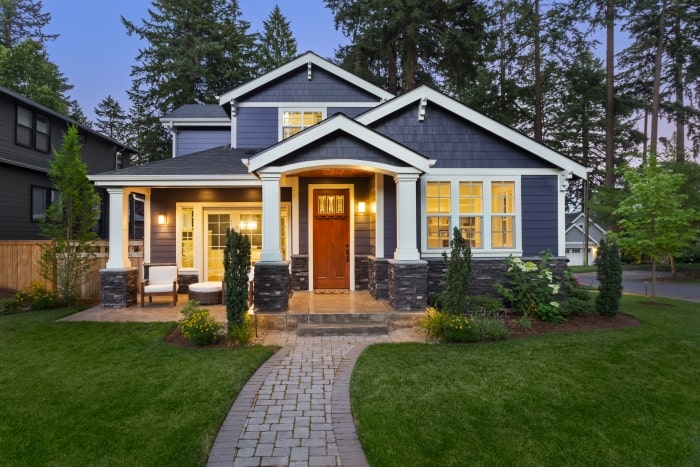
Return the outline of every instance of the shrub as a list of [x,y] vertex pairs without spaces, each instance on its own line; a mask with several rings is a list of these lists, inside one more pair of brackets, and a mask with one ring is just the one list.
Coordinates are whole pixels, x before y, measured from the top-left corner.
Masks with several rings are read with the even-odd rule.
[[470,297],[470,302],[469,309],[471,314],[477,314],[489,317],[496,317],[499,313],[503,305],[501,301],[493,297],[486,295],[476,295]]
[[591,295],[588,289],[581,284],[577,276],[573,274],[567,269],[563,280],[563,284],[565,288],[569,299],[573,298],[582,300],[586,301],[591,299]]
[[583,299],[575,297],[569,297],[568,299],[560,304],[560,313],[565,316],[574,315],[588,316],[596,313],[595,304],[589,299]]
[[505,339],[508,335],[508,331],[505,324],[502,320],[497,318],[478,315],[468,315],[442,312],[428,306],[426,318],[420,323],[430,337],[446,342],[457,343],[476,342],[490,340],[498,340]]
[[243,324],[229,324],[228,329],[228,336],[231,341],[236,342],[241,346],[248,345],[252,340],[255,335],[255,329],[252,318],[246,313]]
[[224,295],[229,331],[234,326],[245,326],[245,318],[248,307],[248,299],[249,275],[251,264],[251,249],[249,240],[247,236],[232,229],[226,229],[227,240],[224,250],[224,280],[225,286]]
[[28,307],[26,307],[24,303],[23,298],[20,294],[16,294],[16,295],[10,298],[4,299],[0,299],[0,315],[6,315],[15,314],[19,313],[23,311],[28,311]]
[[197,345],[208,345],[218,341],[220,326],[210,314],[208,309],[199,307],[199,302],[190,300],[182,309],[183,318],[179,322],[179,326],[183,336],[192,342]]
[[453,230],[453,238],[451,242],[451,251],[449,259],[443,252],[443,258],[447,265],[447,271],[445,277],[445,288],[439,300],[443,310],[453,313],[462,313],[467,311],[469,303],[469,291],[471,268],[471,249],[469,244],[463,237],[459,228],[455,227]]
[[559,304],[555,299],[555,295],[559,292],[560,284],[555,282],[553,273],[547,264],[551,254],[547,252],[542,255],[539,266],[531,261],[524,262],[519,258],[510,256],[507,261],[508,265],[507,273],[508,281],[508,287],[501,284],[495,284],[496,290],[503,296],[506,301],[517,313],[526,318],[533,315],[539,319],[556,323],[564,320],[559,310]]
[[596,308],[600,314],[608,316],[615,316],[619,310],[619,304],[623,290],[622,283],[622,273],[618,246],[614,242],[608,243],[604,238],[600,244],[599,254],[597,260],[597,278],[599,282],[599,292],[596,298]]
[[58,307],[60,304],[58,293],[37,282],[32,282],[17,294],[21,294],[23,298],[22,302],[32,310],[44,310]]

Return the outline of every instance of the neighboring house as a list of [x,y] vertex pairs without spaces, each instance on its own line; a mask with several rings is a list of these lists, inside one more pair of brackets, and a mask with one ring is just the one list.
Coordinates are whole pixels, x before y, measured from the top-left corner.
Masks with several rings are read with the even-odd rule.
[[309,52],[274,70],[219,97],[218,105],[186,105],[161,118],[173,135],[175,158],[92,176],[97,186],[109,189],[111,206],[110,257],[103,275],[103,306],[121,306],[136,303],[135,283],[138,272],[130,267],[119,209],[130,192],[145,196],[145,263],[173,263],[202,282],[223,278],[222,254],[228,227],[248,233],[253,248],[255,305],[260,311],[284,311],[288,304],[288,291],[330,289],[368,290],[376,298],[385,298],[397,310],[423,309],[429,292],[440,290],[444,272],[443,252],[448,252],[454,226],[470,241],[474,260],[473,285],[477,290],[492,291],[493,282],[504,275],[504,259],[510,255],[532,257],[547,249],[555,255],[558,267],[565,267],[565,192],[571,177],[586,177],[586,167],[424,85],[396,97]]
[[[44,216],[46,209],[57,196],[46,173],[53,158],[53,149],[61,147],[64,134],[72,120],[6,88],[0,86],[0,240],[36,240],[44,238],[40,235],[39,220]],[[77,125],[82,145],[81,158],[86,163],[89,173],[93,174],[121,168],[127,165],[128,157],[135,151],[82,125]],[[107,209],[103,209],[102,215],[97,219],[96,230],[105,239],[107,235]],[[98,189],[102,199],[106,200],[105,189]]]
[[[584,226],[585,217],[582,212],[566,214],[565,254],[569,261],[569,265],[584,265],[584,254],[585,224]],[[588,265],[593,265],[597,256],[601,240],[606,235],[606,230],[589,218],[588,253]]]

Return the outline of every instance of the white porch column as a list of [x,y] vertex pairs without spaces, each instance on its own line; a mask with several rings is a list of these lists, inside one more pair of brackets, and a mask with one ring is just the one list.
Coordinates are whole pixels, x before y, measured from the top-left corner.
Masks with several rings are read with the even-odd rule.
[[262,202],[263,206],[262,229],[262,249],[260,259],[261,262],[278,262],[282,261],[282,257],[279,242],[280,244],[280,185],[281,173],[262,173],[260,176],[262,180]]
[[132,267],[128,257],[128,200],[129,192],[123,188],[106,188],[109,195],[109,258],[106,264],[106,269],[124,269]]
[[416,199],[417,194],[416,187],[419,174],[413,173],[404,174],[400,173],[394,177],[397,187],[397,247],[394,253],[394,259],[398,261],[416,261],[420,260],[420,255],[417,249],[417,235],[416,237],[417,226],[416,222],[418,215]]

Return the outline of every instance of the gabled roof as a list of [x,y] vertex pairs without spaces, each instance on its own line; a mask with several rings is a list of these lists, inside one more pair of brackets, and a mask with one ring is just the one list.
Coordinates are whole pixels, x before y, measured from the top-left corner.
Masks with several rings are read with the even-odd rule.
[[309,51],[303,54],[289,62],[269,72],[226,93],[219,97],[219,104],[222,105],[228,104],[232,101],[272,82],[283,76],[296,70],[301,67],[306,66],[313,65],[325,70],[363,90],[376,96],[378,101],[391,99],[395,97],[392,94],[353,74]]
[[419,104],[425,103],[425,119],[430,118],[429,114],[431,102],[469,122],[508,141],[518,147],[564,170],[568,171],[580,178],[586,178],[587,174],[586,167],[534,140],[518,132],[425,85],[422,85],[400,96],[394,98],[356,117],[357,121],[364,125],[369,125],[388,116],[409,105],[416,105],[416,115],[418,115]]
[[259,181],[254,176],[250,175],[241,160],[251,157],[258,150],[246,149],[231,149],[228,145],[176,157],[162,160],[139,166],[134,166],[87,177],[99,186],[232,186],[259,185]]
[[[565,216],[565,231],[567,234],[572,231],[577,231],[583,234],[583,229],[578,225],[582,225],[584,220],[584,216],[582,212],[575,213],[567,213]],[[591,219],[589,217],[589,238],[597,242],[605,235],[606,231],[604,228]]]
[[[424,156],[384,136],[348,117],[343,114],[337,114],[311,127],[260,152],[248,160],[248,169],[253,173],[273,164],[278,160],[291,153],[313,144],[319,140],[335,133],[344,133],[402,161],[406,164],[414,168],[416,172],[426,172],[433,162]],[[333,161],[323,161],[329,164]]]

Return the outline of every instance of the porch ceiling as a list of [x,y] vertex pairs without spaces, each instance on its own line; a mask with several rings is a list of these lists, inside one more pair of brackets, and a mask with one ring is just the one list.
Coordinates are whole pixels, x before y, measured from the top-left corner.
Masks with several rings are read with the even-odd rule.
[[331,167],[333,168],[321,168],[295,173],[294,176],[305,177],[369,177],[373,175],[373,172],[366,170],[355,168]]

